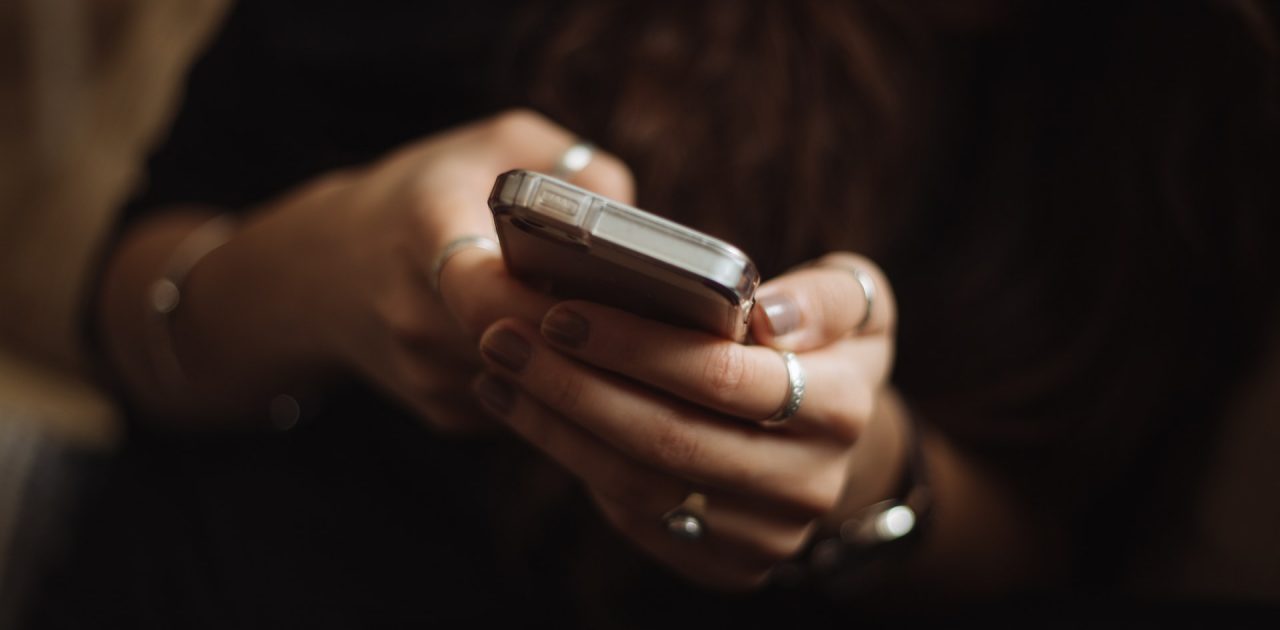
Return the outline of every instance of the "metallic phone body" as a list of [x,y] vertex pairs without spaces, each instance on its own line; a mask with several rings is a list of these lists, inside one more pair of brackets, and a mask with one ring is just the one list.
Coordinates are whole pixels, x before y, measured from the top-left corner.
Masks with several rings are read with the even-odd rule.
[[674,324],[698,328],[735,340],[745,339],[759,277],[756,267],[746,255],[731,245],[668,220],[606,198],[547,175],[525,170],[514,170],[498,176],[489,199],[506,265],[517,277],[561,297],[595,301]]

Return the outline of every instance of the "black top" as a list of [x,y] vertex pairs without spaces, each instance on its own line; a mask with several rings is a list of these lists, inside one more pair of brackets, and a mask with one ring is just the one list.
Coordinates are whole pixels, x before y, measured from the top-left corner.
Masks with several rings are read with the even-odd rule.
[[[1105,592],[1158,502],[1156,478],[1181,465],[1188,445],[1201,444],[1231,387],[1251,366],[1275,285],[1273,269],[1239,271],[1229,232],[1251,225],[1256,242],[1275,242],[1275,222],[1236,221],[1236,199],[1213,194],[1255,154],[1217,153],[1220,137],[1199,130],[1184,148],[1160,145],[1162,122],[1182,115],[1218,121],[1235,106],[1232,78],[1176,55],[1155,74],[1143,74],[1145,56],[1205,44],[1179,30],[1188,17],[1173,11],[1160,20],[1127,3],[1120,9],[1031,12],[1022,30],[963,41],[964,86],[953,90],[937,152],[923,169],[915,229],[881,252],[898,296],[902,330],[894,380],[924,416],[1034,490],[1057,483],[1044,497],[1070,496],[1073,505],[1052,507],[1077,523],[1082,585]],[[433,436],[397,407],[353,382],[301,428],[278,435],[178,438],[133,427],[126,450],[108,466],[83,519],[82,540],[39,608],[40,625],[74,627],[358,627],[432,622],[597,625],[604,619],[646,626],[722,626],[731,621],[818,621],[830,611],[806,596],[772,592],[749,599],[695,592],[627,550],[560,476],[529,465],[536,457],[514,440],[468,441]],[[214,45],[195,67],[171,136],[150,162],[147,186],[129,206],[125,222],[171,203],[204,202],[243,212],[328,169],[367,162],[408,141],[529,100],[517,88],[521,49],[506,36],[520,10],[502,2],[432,3],[323,0],[300,10],[269,2],[239,2]],[[1175,187],[1145,159],[1187,152],[1180,175],[1192,183],[1191,207],[1170,209],[1160,192]],[[1114,93],[1175,94],[1184,89],[1222,92],[1181,109],[1143,111]],[[511,522],[521,503],[543,504],[539,521]],[[1021,338],[1006,335],[1030,317],[1046,323]],[[1119,276],[1122,296],[1089,283]],[[1225,126],[1231,133],[1275,135],[1274,119],[1266,130]],[[1095,452],[1114,426],[1118,451]],[[1108,135],[1117,119],[1138,121],[1119,137]],[[1001,249],[981,248],[990,230],[1000,231]],[[1199,244],[1179,240],[1183,229],[1209,235]],[[1274,107],[1275,95],[1259,89],[1258,108]],[[974,284],[970,264],[990,268]],[[1138,24],[1150,41],[1132,44]],[[597,139],[606,129],[573,129]],[[1024,431],[1032,418],[1050,430]],[[773,272],[797,261],[775,259]]]

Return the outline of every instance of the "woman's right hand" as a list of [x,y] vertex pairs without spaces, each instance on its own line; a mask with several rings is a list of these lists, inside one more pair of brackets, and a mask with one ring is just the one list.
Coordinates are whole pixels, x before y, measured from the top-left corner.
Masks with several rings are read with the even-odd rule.
[[[497,175],[514,167],[549,171],[576,137],[537,114],[519,109],[417,141],[368,166],[326,174],[252,213],[241,231],[226,245],[209,254],[192,272],[184,288],[181,318],[174,326],[175,348],[188,372],[214,388],[204,398],[256,390],[258,400],[275,388],[292,386],[290,375],[352,369],[420,414],[432,427],[462,431],[488,421],[474,408],[468,384],[480,366],[475,340],[493,321],[512,316],[537,322],[553,301],[508,276],[499,254],[478,248],[465,249],[450,257],[434,291],[431,276],[436,257],[449,242],[466,235],[494,237],[493,219],[485,202]],[[576,184],[630,204],[633,195],[630,173],[618,159],[597,151],[591,163],[574,177]]]

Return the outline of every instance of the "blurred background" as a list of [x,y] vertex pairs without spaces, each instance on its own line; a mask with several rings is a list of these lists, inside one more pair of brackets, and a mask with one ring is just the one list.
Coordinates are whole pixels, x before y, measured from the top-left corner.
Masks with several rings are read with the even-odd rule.
[[[1081,590],[1138,593],[1136,598],[1269,606],[1280,603],[1280,386],[1280,352],[1272,349],[1275,221],[1259,210],[1275,200],[1276,2],[1101,3],[1076,9],[1031,2],[856,3],[870,36],[795,40],[790,65],[760,79],[777,34],[793,32],[784,3],[692,3],[683,9],[622,3],[514,7],[519,3],[231,2],[223,0],[9,0],[0,5],[0,629],[38,609],[41,627],[79,627],[90,620],[241,627],[242,622],[337,625],[366,618],[431,619],[432,601],[455,599],[439,616],[458,619],[495,601],[548,616],[604,589],[591,570],[561,571],[561,551],[592,547],[553,538],[564,523],[520,521],[528,506],[495,511],[517,527],[473,533],[438,525],[443,551],[400,547],[435,520],[413,479],[450,477],[460,502],[490,515],[494,496],[590,512],[583,498],[544,499],[568,492],[561,476],[516,466],[508,450],[432,441],[397,408],[355,384],[333,393],[325,416],[367,419],[351,430],[321,419],[297,436],[238,436],[193,440],[132,430],[110,372],[95,355],[86,315],[104,254],[123,223],[156,205],[191,198],[240,210],[327,170],[366,163],[403,142],[515,105],[533,106],[621,155],[636,169],[642,204],[683,212],[747,245],[769,274],[838,245],[874,254],[901,284],[905,330],[898,382],[926,408],[957,410],[973,423],[944,427],[1004,470],[1029,470],[1024,481],[1082,504],[1084,543],[1071,550],[1103,570],[1082,573]],[[1150,382],[1152,424],[1220,404],[1229,409],[1209,440],[1193,425],[1158,432],[1106,423],[1129,408],[1089,417],[1079,401],[1121,381],[1140,389]],[[818,213],[833,198],[861,213],[886,208],[862,229],[783,231],[778,225],[699,213],[727,193],[739,190],[730,208],[805,206]],[[1034,313],[1081,336],[1029,336],[997,346],[996,356],[973,358],[977,343],[1018,327],[1031,300]],[[1099,435],[1159,442],[1159,455],[1132,461],[1090,451]],[[1188,297],[1170,261],[1214,260],[1214,292]],[[432,565],[482,567],[408,584],[368,577]],[[1195,332],[1212,323],[1188,354],[1162,354],[1169,334]],[[1008,432],[1007,417],[1029,412],[1045,416],[1043,432]],[[804,73],[804,55],[857,61],[823,68],[829,85]],[[1005,302],[988,300],[1003,272],[1028,291]],[[949,328],[948,316],[981,311],[992,316],[984,326]],[[1114,307],[1124,327],[1091,335],[1102,307]],[[1059,288],[1096,281],[1100,300],[1072,300]],[[483,461],[491,477],[456,479],[458,461]],[[1128,309],[1131,285],[1166,291]],[[1109,486],[1106,474],[1147,471],[1130,485]],[[661,625],[661,612],[636,603],[627,613]],[[507,553],[526,553],[519,569],[501,564]],[[703,29],[663,29],[662,16]],[[639,43],[644,54],[619,54],[620,42]],[[615,73],[596,52],[627,60]],[[1096,373],[1075,369],[1090,360],[1108,368]],[[609,538],[590,528],[583,541]],[[786,115],[786,126],[759,123]]]
[[12,627],[52,565],[66,558],[76,510],[97,472],[118,445],[122,431],[119,415],[84,345],[84,302],[117,211],[139,182],[147,153],[172,114],[190,60],[215,29],[226,3],[201,1],[176,3],[143,1],[17,0],[0,4],[0,627]]

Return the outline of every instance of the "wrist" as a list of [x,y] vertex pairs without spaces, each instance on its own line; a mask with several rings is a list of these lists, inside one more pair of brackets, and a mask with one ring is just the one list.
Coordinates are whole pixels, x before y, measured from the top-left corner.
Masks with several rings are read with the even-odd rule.
[[263,421],[277,396],[302,390],[323,367],[307,330],[289,314],[309,312],[293,290],[295,284],[280,276],[282,269],[261,253],[272,249],[250,228],[239,230],[223,244],[209,223],[216,213],[175,209],[133,227],[113,253],[100,295],[98,324],[103,345],[116,379],[142,415],[167,423]]
[[174,345],[191,375],[212,386],[212,395],[243,394],[234,398],[257,404],[280,393],[305,388],[331,373],[336,360],[318,323],[324,320],[320,309],[313,301],[317,289],[308,278],[307,267],[314,264],[287,236],[286,232],[267,222],[250,221],[229,242],[208,254],[189,274],[184,290],[184,306],[176,311],[172,326]]
[[891,470],[893,480],[889,490],[880,494],[880,498],[870,503],[863,501],[846,503],[837,518],[813,544],[809,558],[811,568],[821,573],[834,574],[844,570],[844,565],[861,563],[905,549],[920,537],[932,512],[933,498],[924,457],[922,429],[901,409],[894,422],[898,430],[895,463]]
[[821,524],[821,531],[831,534],[837,531],[848,520],[863,512],[868,507],[897,497],[904,477],[909,474],[918,429],[912,425],[912,420],[905,405],[894,389],[886,387],[879,396],[872,418],[858,440],[846,474],[847,483],[838,506]]
[[849,482],[838,508],[822,522],[810,544],[788,571],[792,583],[806,583],[842,596],[864,588],[868,582],[882,578],[892,567],[885,566],[900,559],[914,547],[930,520],[933,503],[925,462],[920,427],[914,425],[907,409],[895,392],[886,388],[874,416],[857,446],[848,471]]
[[168,397],[185,397],[193,385],[176,346],[175,324],[182,306],[188,276],[204,259],[231,239],[235,229],[234,221],[227,214],[218,214],[209,218],[189,231],[176,243],[159,269],[158,277],[145,289],[148,304],[147,347],[152,379],[161,392]]

